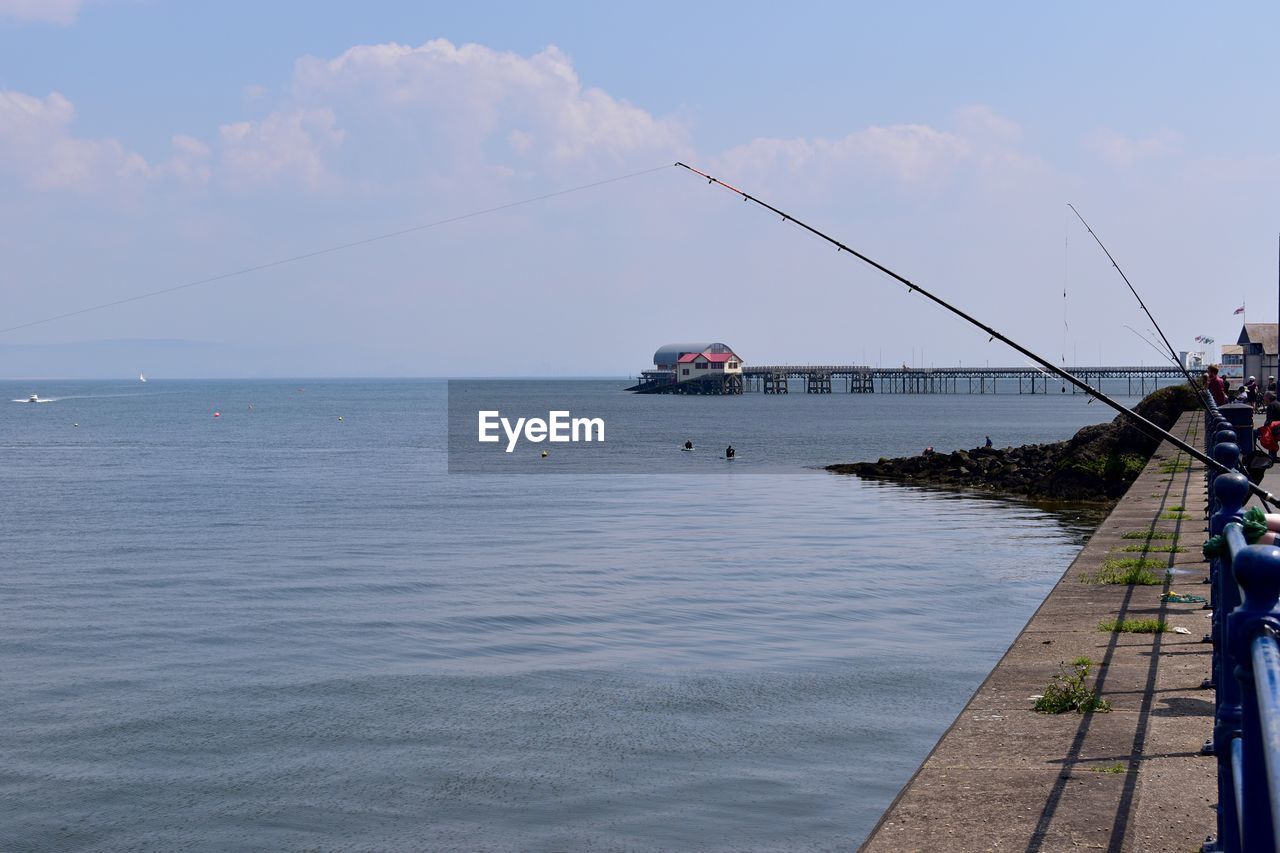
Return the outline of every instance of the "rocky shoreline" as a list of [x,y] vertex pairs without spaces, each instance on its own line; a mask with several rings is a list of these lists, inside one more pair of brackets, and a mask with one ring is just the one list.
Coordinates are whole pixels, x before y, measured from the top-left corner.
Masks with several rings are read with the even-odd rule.
[[[831,472],[914,485],[985,490],[1045,501],[1096,502],[1112,503],[1122,496],[1144,467],[1160,441],[1142,433],[1122,414],[1109,423],[1083,427],[1068,441],[1008,448],[981,448],[866,462],[826,465]],[[1198,401],[1189,385],[1164,388],[1150,394],[1134,407],[1136,412],[1164,429],[1171,427],[1183,412],[1197,407]]]

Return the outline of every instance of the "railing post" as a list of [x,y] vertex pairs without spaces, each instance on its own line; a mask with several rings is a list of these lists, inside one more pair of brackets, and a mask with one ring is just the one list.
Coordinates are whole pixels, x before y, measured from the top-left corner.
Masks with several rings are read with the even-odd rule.
[[1280,630],[1280,547],[1253,545],[1241,549],[1232,562],[1232,574],[1244,593],[1242,604],[1228,617],[1227,633],[1230,650],[1237,662],[1235,671],[1239,685],[1241,708],[1241,850],[1277,850],[1277,842],[1272,803],[1280,792],[1272,789],[1267,772],[1267,763],[1280,759],[1280,744],[1271,742],[1264,736],[1258,700],[1258,677],[1253,668],[1252,645],[1260,635],[1276,635]]
[[1253,450],[1253,421],[1254,415],[1252,406],[1240,403],[1231,403],[1219,408],[1219,414],[1228,420],[1238,437],[1238,443],[1242,449],[1242,456],[1246,456]]
[[[1222,590],[1223,585],[1234,586],[1230,569],[1231,557],[1229,553],[1214,558],[1211,565],[1213,607],[1211,632],[1213,639],[1212,668],[1212,684],[1216,688],[1214,729],[1212,742],[1218,770],[1217,777],[1218,799],[1216,809],[1218,850],[1233,851],[1241,849],[1237,816],[1238,808],[1232,774],[1231,743],[1239,735],[1241,710],[1238,686],[1234,677],[1234,666],[1225,639],[1227,609],[1222,606],[1224,601],[1237,597]],[[1232,473],[1219,476],[1213,486],[1220,508],[1210,520],[1210,534],[1223,535],[1228,524],[1239,519],[1248,496],[1248,480],[1243,474]],[[1215,452],[1227,457],[1234,445],[1224,443],[1215,448]]]
[[[1225,514],[1217,529],[1212,522],[1224,509],[1223,495],[1218,492],[1217,483],[1226,474],[1214,473],[1209,477],[1210,513],[1209,535],[1221,534],[1226,524],[1233,520],[1238,520],[1248,496],[1248,479],[1241,474],[1244,484],[1244,492],[1239,497],[1239,503],[1232,503],[1231,511]],[[1227,439],[1234,435],[1228,431],[1219,431],[1218,435],[1222,440],[1215,444],[1212,455],[1214,459],[1233,473],[1237,473],[1237,466],[1240,456],[1239,446]],[[1210,563],[1210,600],[1207,606],[1214,611],[1215,630],[1219,618],[1229,612],[1231,608],[1223,609],[1218,606],[1221,592],[1219,579],[1230,572],[1219,571],[1221,567],[1229,565],[1229,558],[1219,563]],[[1233,479],[1227,489],[1234,502],[1239,481]]]

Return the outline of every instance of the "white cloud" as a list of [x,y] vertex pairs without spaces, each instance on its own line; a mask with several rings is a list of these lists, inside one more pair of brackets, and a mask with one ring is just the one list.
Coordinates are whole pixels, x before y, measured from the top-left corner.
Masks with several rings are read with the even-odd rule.
[[953,164],[972,155],[970,145],[963,137],[919,124],[875,126],[854,132],[836,140],[816,139],[783,139],[761,138],[731,149],[720,158],[721,168],[732,174],[753,174],[765,172],[795,173],[815,169],[826,172],[852,170],[865,175],[886,177],[908,184],[921,183],[943,177]]
[[66,25],[74,24],[77,19],[83,0],[0,0],[0,18],[10,18],[22,21],[38,21]]
[[950,128],[944,129],[918,123],[869,126],[836,139],[816,138],[759,138],[726,151],[715,164],[728,175],[757,180],[780,178],[826,183],[846,178],[862,181],[884,181],[904,188],[927,189],[938,187],[966,174],[979,174],[990,184],[1015,182],[1029,173],[1044,170],[1043,162],[1018,148],[1022,128],[1017,123],[993,112],[989,107],[979,105],[962,108],[954,113]]
[[203,185],[208,183],[211,175],[210,162],[210,147],[196,138],[185,135],[175,135],[171,141],[174,152],[173,156],[155,168],[155,174],[172,177],[185,184]]
[[226,175],[235,188],[257,187],[282,182],[298,184],[309,189],[318,189],[332,182],[332,177],[324,162],[324,152],[341,144],[344,134],[336,128],[334,113],[329,109],[295,110],[285,112],[276,112],[259,121],[245,121],[221,126],[219,133],[222,163]]
[[114,139],[79,139],[72,134],[74,108],[57,92],[42,100],[17,92],[4,93],[0,109],[0,148],[7,156],[0,170],[12,170],[29,188],[91,190],[123,178],[161,179],[244,192],[291,187],[314,191],[343,187],[368,191],[483,184],[574,171],[610,170],[637,162],[650,166],[688,152],[687,133],[677,120],[658,117],[598,88],[584,87],[568,57],[554,46],[530,56],[437,39],[416,47],[394,44],[358,45],[331,59],[305,57],[297,62],[293,78],[283,97],[257,84],[244,88],[244,97],[259,116],[222,124],[215,139],[199,140],[182,134],[172,137],[172,155],[152,165]]
[[1114,131],[1104,129],[1095,132],[1085,139],[1084,143],[1086,148],[1106,163],[1115,167],[1126,168],[1145,162],[1179,153],[1182,146],[1182,139],[1180,135],[1170,130],[1161,130],[1144,138],[1130,138]]
[[979,139],[1010,144],[1015,144],[1021,139],[1022,129],[1016,122],[995,113],[988,105],[969,105],[954,112],[953,119],[957,131],[971,139]]
[[[309,57],[298,62],[292,86],[293,97],[299,104],[334,110],[343,128],[355,135],[378,135],[402,143],[406,152],[433,151],[453,164],[468,163],[543,169],[595,160],[614,164],[634,155],[661,152],[663,157],[687,147],[685,130],[676,120],[659,118],[602,90],[583,86],[569,58],[554,45],[530,57],[473,44],[456,45],[441,38],[416,47],[395,44],[359,45],[328,61]],[[499,149],[511,162],[493,164]]]
[[0,90],[0,170],[7,171],[21,183],[33,189],[86,191],[147,177],[152,170],[141,156],[127,150],[117,140],[76,138],[70,130],[74,117],[74,105],[56,91],[42,100],[20,92]]

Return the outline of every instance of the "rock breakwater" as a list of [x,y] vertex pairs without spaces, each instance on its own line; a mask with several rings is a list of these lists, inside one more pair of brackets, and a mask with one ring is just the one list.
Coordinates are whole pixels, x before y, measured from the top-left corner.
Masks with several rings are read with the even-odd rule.
[[[981,448],[866,462],[827,465],[826,470],[871,479],[948,488],[978,489],[1027,497],[1036,500],[1113,502],[1126,492],[1160,442],[1142,432],[1123,414],[1108,423],[1084,427],[1067,441],[1007,448]],[[1182,413],[1199,405],[1189,385],[1158,389],[1134,407],[1135,411],[1162,428],[1169,429]]]

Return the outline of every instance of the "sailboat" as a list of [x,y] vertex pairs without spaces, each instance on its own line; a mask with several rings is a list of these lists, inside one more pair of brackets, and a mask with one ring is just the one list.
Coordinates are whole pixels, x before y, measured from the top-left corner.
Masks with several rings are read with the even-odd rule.
[[139,382],[141,383],[145,383],[148,381],[147,380],[144,374],[140,372],[139,378]]

